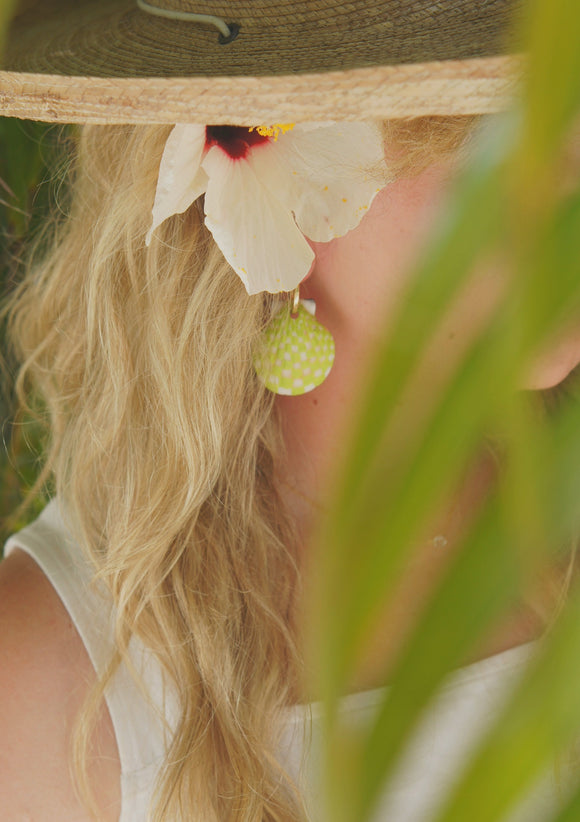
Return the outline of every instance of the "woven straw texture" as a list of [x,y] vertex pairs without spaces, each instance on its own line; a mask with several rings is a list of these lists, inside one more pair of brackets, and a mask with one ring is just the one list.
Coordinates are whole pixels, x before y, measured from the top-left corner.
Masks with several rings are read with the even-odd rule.
[[[14,19],[0,73],[0,113],[51,120],[106,122],[247,122],[251,113],[253,121],[280,121],[281,116],[292,119],[313,119],[311,115],[354,119],[363,116],[411,116],[428,113],[473,113],[503,109],[512,91],[519,61],[501,56],[519,51],[510,27],[521,5],[515,0],[408,0],[335,2],[328,0],[238,0],[228,3],[221,0],[149,0],[163,7],[216,15],[241,29],[232,43],[220,45],[215,27],[153,16],[137,8],[135,0],[27,0]],[[142,86],[143,78],[159,78]]]
[[174,0],[157,0],[156,5],[212,14],[240,25],[240,35],[229,45],[219,45],[215,28],[191,22],[169,20],[151,16],[136,7],[134,0],[41,0],[15,18],[3,68],[38,73],[85,75],[101,77],[253,76],[329,71],[385,65],[492,56],[510,51],[507,28],[514,5],[506,0],[463,0],[436,2],[429,0],[356,0],[349,2],[278,0],[238,0],[228,3],[211,0],[196,3]]

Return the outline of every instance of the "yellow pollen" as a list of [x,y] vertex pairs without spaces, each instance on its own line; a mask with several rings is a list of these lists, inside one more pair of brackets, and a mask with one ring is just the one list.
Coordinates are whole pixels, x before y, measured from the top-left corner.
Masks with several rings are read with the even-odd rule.
[[342,198],[342,200],[345,204],[347,202],[347,198]]
[[294,128],[295,123],[288,123],[286,124],[274,124],[270,126],[263,125],[251,127],[250,126],[249,131],[253,131],[254,129],[262,136],[274,137],[274,141],[276,141],[281,133],[283,134]]

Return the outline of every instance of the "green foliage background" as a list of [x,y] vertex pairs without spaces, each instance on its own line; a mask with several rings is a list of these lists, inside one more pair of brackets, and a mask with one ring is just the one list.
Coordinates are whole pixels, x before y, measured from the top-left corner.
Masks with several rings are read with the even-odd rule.
[[[510,611],[539,567],[580,534],[580,401],[566,403],[547,420],[536,415],[525,392],[515,390],[532,355],[562,323],[580,315],[580,188],[576,178],[564,193],[560,189],[562,148],[580,119],[580,10],[576,0],[529,0],[521,22],[520,43],[531,58],[519,101],[485,132],[421,260],[406,299],[377,356],[376,373],[350,445],[344,476],[338,485],[336,502],[322,529],[318,551],[318,576],[312,599],[309,667],[326,709],[326,771],[329,818],[334,822],[364,822],[371,818],[383,785],[394,770],[413,732],[449,672],[461,666],[485,636]],[[573,585],[562,613],[541,644],[529,670],[440,809],[434,822],[488,822],[502,820],[548,765],[580,740],[580,594]],[[342,726],[338,706],[380,614],[395,593],[416,540],[448,492],[455,487],[477,443],[490,430],[505,444],[505,471],[498,486],[482,506],[435,593],[428,598],[406,644],[397,658],[375,720],[368,728],[354,732]],[[493,318],[467,350],[447,388],[434,405],[427,424],[408,427],[396,442],[389,435],[399,400],[443,314],[479,260],[498,251],[509,262],[505,297]],[[2,120],[0,124],[0,177],[3,181],[1,277],[4,290],[18,279],[18,256],[23,244],[56,206],[46,186],[67,147],[51,128]],[[7,454],[1,466],[2,515],[11,512],[35,474],[40,443],[33,427],[8,424],[14,412],[9,381],[1,410]],[[551,819],[556,822],[580,820],[580,787],[574,787]]]
[[[36,239],[56,211],[62,208],[67,197],[61,179],[70,146],[70,128],[29,121],[0,117],[0,295],[5,296],[14,288],[20,277],[23,257],[27,248]],[[41,496],[22,518],[14,515],[38,475],[42,444],[41,430],[36,422],[18,413],[14,393],[14,376],[15,366],[5,340],[5,329],[0,324],[0,350],[2,354],[2,369],[0,373],[0,420],[3,446],[0,450],[0,546],[9,534],[35,517],[45,503]]]

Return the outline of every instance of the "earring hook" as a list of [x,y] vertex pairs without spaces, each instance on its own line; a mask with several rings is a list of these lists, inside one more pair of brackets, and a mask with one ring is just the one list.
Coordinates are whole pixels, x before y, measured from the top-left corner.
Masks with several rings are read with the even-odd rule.
[[298,316],[298,312],[300,300],[300,290],[298,285],[292,293],[292,305],[290,315],[294,320]]

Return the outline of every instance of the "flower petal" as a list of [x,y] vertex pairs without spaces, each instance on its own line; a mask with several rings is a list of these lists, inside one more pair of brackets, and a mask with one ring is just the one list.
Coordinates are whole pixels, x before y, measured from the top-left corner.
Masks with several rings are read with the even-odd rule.
[[157,187],[152,213],[152,224],[146,236],[146,246],[150,244],[153,231],[170,216],[183,212],[205,191],[207,184],[207,175],[201,167],[201,162],[205,145],[205,125],[175,125],[166,142],[160,165]]
[[361,221],[376,195],[391,179],[385,162],[383,141],[379,126],[373,123],[357,122],[351,123],[321,124],[318,128],[297,125],[293,130],[281,135],[276,143],[277,153],[253,152],[250,160],[258,177],[275,188],[276,194],[291,209],[302,232],[312,240],[325,242],[345,234]]
[[[254,173],[251,163],[244,159],[232,159],[216,145],[210,149],[202,162],[209,179],[205,200],[206,224],[226,259],[242,279],[249,294],[267,291],[273,293],[293,290],[308,273],[315,255],[298,228],[289,210]],[[259,153],[277,152],[277,143],[264,143],[248,154],[248,158]]]

